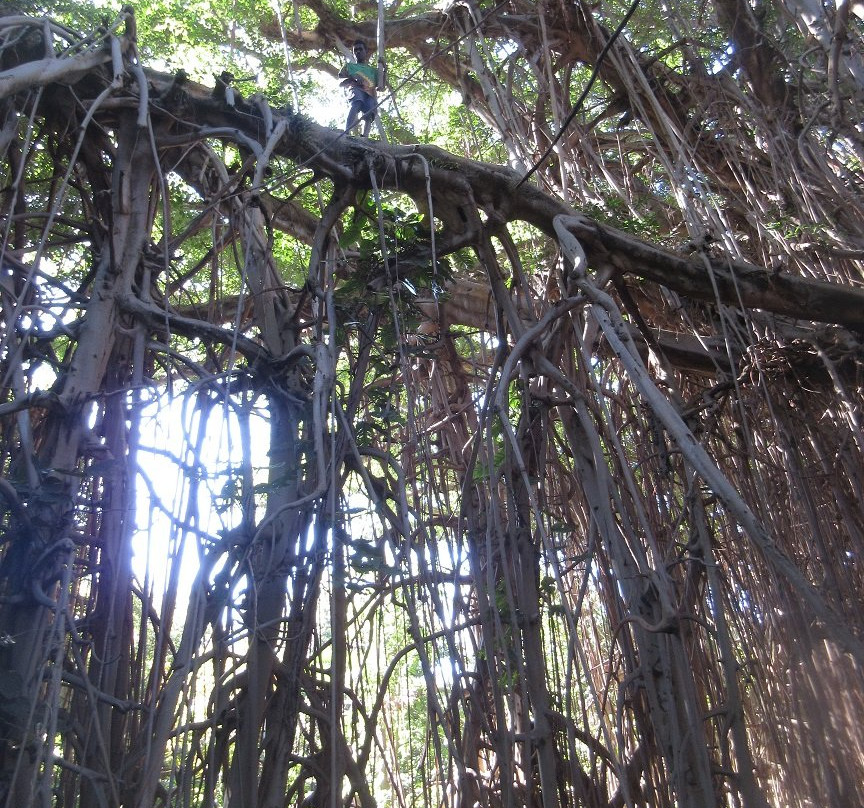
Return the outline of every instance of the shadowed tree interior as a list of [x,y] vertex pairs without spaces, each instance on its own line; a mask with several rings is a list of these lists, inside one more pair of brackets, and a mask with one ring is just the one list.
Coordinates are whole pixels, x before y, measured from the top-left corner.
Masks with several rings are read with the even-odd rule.
[[[842,2],[585,3],[541,0],[262,5],[191,2],[107,10],[71,4],[6,6],[0,18],[0,300],[0,802],[3,806],[482,808],[846,807],[864,803],[862,362],[864,242],[862,4]],[[388,62],[376,137],[347,136],[324,93],[359,37]]]

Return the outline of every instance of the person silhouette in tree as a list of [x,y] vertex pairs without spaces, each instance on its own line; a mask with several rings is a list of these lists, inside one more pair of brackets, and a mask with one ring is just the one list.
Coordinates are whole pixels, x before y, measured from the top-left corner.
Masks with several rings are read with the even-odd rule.
[[343,79],[341,85],[350,89],[350,107],[345,132],[349,134],[361,119],[364,123],[363,136],[367,137],[376,114],[378,104],[377,99],[378,72],[376,68],[368,64],[368,50],[364,40],[356,40],[353,46],[353,54],[356,61],[347,63],[340,71],[339,76]]

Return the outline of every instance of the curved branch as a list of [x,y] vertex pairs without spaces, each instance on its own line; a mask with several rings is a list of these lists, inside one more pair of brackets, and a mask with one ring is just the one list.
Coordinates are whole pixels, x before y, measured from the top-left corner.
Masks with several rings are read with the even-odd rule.
[[125,295],[118,300],[120,308],[137,317],[151,328],[162,330],[167,327],[184,336],[200,339],[206,343],[217,343],[233,347],[251,363],[257,360],[269,361],[272,357],[263,346],[243,335],[233,335],[232,331],[209,323],[205,321],[175,314],[147,303],[131,295]]

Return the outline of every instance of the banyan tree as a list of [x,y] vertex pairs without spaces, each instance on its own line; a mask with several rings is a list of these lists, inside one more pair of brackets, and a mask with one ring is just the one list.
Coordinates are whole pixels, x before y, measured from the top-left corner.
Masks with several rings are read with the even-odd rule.
[[[864,311],[864,58],[861,2],[800,0],[419,2],[153,3],[131,9],[21,3],[0,15],[0,805],[96,808],[337,806],[419,808],[847,808],[864,804],[864,440],[862,402]],[[359,37],[388,65],[378,124],[369,139],[343,133],[344,108],[321,97]]]

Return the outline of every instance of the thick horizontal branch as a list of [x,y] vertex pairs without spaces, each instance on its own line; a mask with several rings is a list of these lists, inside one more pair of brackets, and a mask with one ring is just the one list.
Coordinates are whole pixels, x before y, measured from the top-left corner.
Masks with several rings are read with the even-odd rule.
[[21,91],[55,82],[72,83],[79,80],[91,70],[111,61],[110,51],[100,52],[94,51],[71,57],[42,59],[37,61],[27,62],[0,73],[0,100]]
[[[483,211],[489,231],[515,220],[525,220],[553,238],[553,217],[562,214],[575,218],[574,233],[582,242],[591,268],[613,267],[629,275],[660,284],[684,296],[765,311],[807,321],[828,322],[864,332],[864,290],[770,271],[747,262],[719,259],[700,252],[686,256],[655,246],[573,211],[566,203],[529,185],[516,186],[521,176],[509,168],[465,159],[428,145],[397,146],[353,137],[315,123],[302,116],[270,110],[275,121],[287,116],[290,124],[273,152],[339,184],[349,182],[363,188],[371,187],[370,171],[375,171],[378,186],[406,192],[423,205],[430,193],[436,204],[435,217],[448,223],[473,220],[454,209],[461,205]],[[270,123],[259,113],[260,103],[229,107],[204,86],[188,83],[174,110],[168,100],[174,80],[171,76],[149,72],[158,102],[174,114],[196,120],[192,130],[201,125],[235,128],[264,144],[268,139]],[[440,238],[463,243],[467,240],[447,231]],[[474,234],[464,233],[470,241]]]
[[142,322],[155,329],[169,328],[178,334],[190,338],[199,339],[208,344],[222,344],[233,348],[251,363],[257,360],[268,360],[272,359],[264,347],[249,338],[239,334],[234,334],[232,330],[202,320],[171,313],[147,303],[132,295],[126,295],[119,301],[121,308],[134,315]]
[[608,253],[613,264],[629,274],[659,283],[683,295],[703,300],[720,302],[736,307],[743,304],[747,308],[760,309],[794,318],[841,325],[864,332],[864,289],[797,277],[783,272],[772,271],[738,260],[720,259],[698,251],[693,257],[684,257],[638,240],[628,234],[580,216],[580,224],[570,227],[583,244],[591,261],[591,248]]

